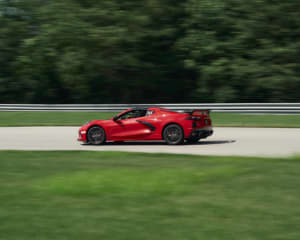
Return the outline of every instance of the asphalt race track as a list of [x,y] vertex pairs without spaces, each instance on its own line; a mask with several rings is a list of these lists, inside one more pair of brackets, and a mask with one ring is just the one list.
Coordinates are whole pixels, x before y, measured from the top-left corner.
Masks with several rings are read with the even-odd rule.
[[77,136],[79,127],[0,127],[1,140],[0,141],[0,150],[96,150],[101,151],[105,150],[112,151],[126,151],[160,153],[167,153],[205,155],[224,155],[247,156],[273,156],[277,157],[284,156],[300,155],[300,129],[278,128],[214,128],[214,135],[195,144],[188,144],[177,146],[169,146],[162,142],[135,142],[113,143],[108,143],[104,145],[97,146],[85,145],[77,141]]

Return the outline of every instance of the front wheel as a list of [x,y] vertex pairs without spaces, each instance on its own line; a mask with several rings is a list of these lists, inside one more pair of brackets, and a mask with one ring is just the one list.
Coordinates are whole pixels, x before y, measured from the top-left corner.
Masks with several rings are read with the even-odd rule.
[[185,143],[184,142],[184,133],[182,129],[179,125],[175,124],[170,124],[164,129],[163,133],[163,137],[166,142],[171,145],[176,145]]
[[99,145],[104,143],[106,139],[106,135],[104,129],[99,126],[94,126],[90,128],[87,133],[87,142],[93,145]]

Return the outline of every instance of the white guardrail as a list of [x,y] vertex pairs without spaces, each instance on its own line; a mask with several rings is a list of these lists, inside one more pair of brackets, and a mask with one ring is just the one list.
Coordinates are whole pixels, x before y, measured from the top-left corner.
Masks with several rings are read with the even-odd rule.
[[200,104],[193,103],[189,104],[0,104],[0,111],[33,111],[56,112],[119,112],[125,110],[129,108],[140,107],[162,107],[174,110],[206,109],[208,109],[214,112],[220,112],[243,113],[282,114],[300,114],[300,103],[232,103],[210,104]]

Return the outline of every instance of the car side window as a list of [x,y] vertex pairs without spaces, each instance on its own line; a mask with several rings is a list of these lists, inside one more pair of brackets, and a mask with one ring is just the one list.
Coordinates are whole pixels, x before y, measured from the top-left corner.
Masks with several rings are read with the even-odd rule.
[[121,118],[119,118],[120,120],[129,119],[136,118],[145,116],[147,111],[145,110],[133,110],[131,111],[126,113],[119,117]]
[[154,113],[156,112],[154,111],[149,110],[146,112],[146,116],[149,116],[153,114]]

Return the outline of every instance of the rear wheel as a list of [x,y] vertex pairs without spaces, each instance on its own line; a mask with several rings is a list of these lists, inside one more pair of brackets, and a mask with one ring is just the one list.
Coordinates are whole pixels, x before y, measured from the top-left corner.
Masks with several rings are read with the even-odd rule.
[[175,124],[170,124],[164,129],[163,133],[163,137],[166,142],[171,145],[176,145],[185,143],[184,142],[184,133],[182,129],[179,125]]
[[87,133],[87,139],[88,143],[92,144],[93,145],[99,145],[104,143],[106,139],[106,135],[104,129],[99,126],[94,126],[90,128]]

